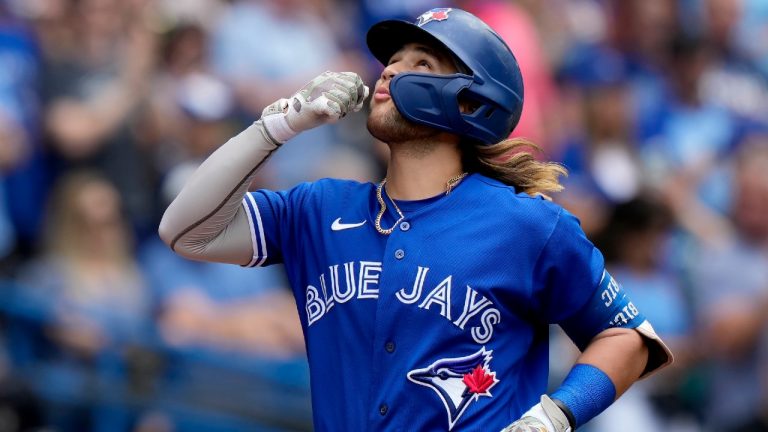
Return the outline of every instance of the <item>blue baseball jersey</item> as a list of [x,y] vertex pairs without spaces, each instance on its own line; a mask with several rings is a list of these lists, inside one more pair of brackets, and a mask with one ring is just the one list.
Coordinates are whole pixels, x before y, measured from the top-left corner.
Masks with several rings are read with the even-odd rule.
[[[250,266],[284,263],[298,305],[310,366],[314,420],[317,431],[438,431],[442,430],[483,431],[501,430],[530,408],[546,390],[548,370],[548,324],[559,323],[581,350],[595,334],[611,326],[637,326],[643,319],[605,271],[602,254],[587,240],[576,218],[553,202],[516,192],[514,188],[476,173],[466,177],[450,194],[419,201],[396,201],[405,216],[389,236],[380,234],[373,226],[379,207],[375,184],[329,179],[303,184],[284,192],[261,190],[246,194],[243,204],[249,215],[254,254]],[[398,216],[386,194],[387,211],[381,225],[390,228]]]

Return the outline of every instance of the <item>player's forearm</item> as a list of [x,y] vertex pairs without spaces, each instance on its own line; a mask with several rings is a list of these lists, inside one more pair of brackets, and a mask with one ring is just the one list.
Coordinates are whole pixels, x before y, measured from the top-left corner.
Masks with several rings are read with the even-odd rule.
[[552,432],[570,432],[581,426],[607,408],[643,374],[648,363],[649,350],[641,333],[633,329],[611,328],[600,333],[591,341],[559,388],[550,395],[543,395],[540,402],[532,407],[517,421],[506,428],[501,432],[518,432],[534,430]]
[[604,331],[597,335],[578,358],[576,363],[593,365],[603,371],[611,380],[615,387],[617,398],[622,394],[641,376],[648,362],[648,348],[642,336],[634,329],[613,328]]
[[216,150],[198,169],[166,211],[159,227],[160,236],[174,251],[186,257],[199,260],[246,264],[254,258],[249,222],[241,203],[256,172],[273,152],[283,143],[299,133],[326,123],[337,121],[348,113],[360,110],[369,91],[358,75],[350,72],[327,72],[321,74],[307,84],[289,99],[281,99],[263,109],[261,119]]
[[[641,334],[633,329],[611,328],[600,333],[591,341],[558,389],[549,396],[567,418],[567,423],[571,429],[575,429],[586,423],[606,409],[640,377],[646,368],[649,351]],[[561,426],[553,431],[569,430]]]
[[251,259],[252,249],[247,220],[242,209],[241,202],[256,172],[279,146],[268,134],[260,120],[228,141],[203,162],[165,212],[159,227],[159,235],[175,252],[192,259],[226,262],[241,264],[247,263]]

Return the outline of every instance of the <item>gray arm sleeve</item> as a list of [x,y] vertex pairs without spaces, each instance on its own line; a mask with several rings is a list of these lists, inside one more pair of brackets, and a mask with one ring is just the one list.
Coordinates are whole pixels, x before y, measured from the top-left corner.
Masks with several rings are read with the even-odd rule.
[[202,163],[164,213],[159,228],[159,236],[177,253],[189,259],[230,263],[245,265],[252,260],[253,250],[248,219],[241,203],[256,172],[280,145],[268,133],[259,120],[228,141]]

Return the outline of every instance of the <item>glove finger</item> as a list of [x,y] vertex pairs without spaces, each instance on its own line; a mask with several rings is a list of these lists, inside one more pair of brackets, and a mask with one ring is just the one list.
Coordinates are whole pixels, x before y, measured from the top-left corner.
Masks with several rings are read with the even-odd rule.
[[363,90],[362,89],[365,85],[362,79],[359,74],[352,72],[342,72],[337,75],[338,78],[347,82],[351,85],[357,90],[358,98],[361,98],[363,94]]
[[[349,94],[349,102],[347,112],[358,112],[363,108],[365,100],[367,99],[370,93],[369,87],[365,85],[361,79],[358,77],[354,82],[350,81],[344,81],[343,87],[341,87],[345,93]],[[340,85],[341,85],[340,81],[335,81]],[[353,84],[353,88],[349,86]]]
[[351,111],[351,99],[349,94],[343,89],[336,88],[325,94],[330,99],[336,101],[342,109],[342,116]]
[[321,97],[323,93],[331,89],[338,78],[337,73],[326,71],[316,77],[301,89],[299,93],[307,102],[311,102]]
[[351,82],[355,82],[360,78],[358,74],[353,72],[340,72],[336,74],[337,78],[347,81]]
[[333,87],[335,88],[329,92],[335,95],[343,102],[343,107],[347,113],[348,112],[351,111],[354,106],[356,102],[356,90],[352,91],[347,87],[343,87],[337,84]]
[[350,84],[354,85],[355,91],[355,97],[352,98],[357,101],[355,101],[355,105],[359,104],[367,98],[368,94],[366,87],[361,77],[357,74],[353,72],[340,72],[340,78],[350,81]]
[[314,105],[313,103],[314,111],[317,115],[324,116],[329,118],[336,119],[343,117],[345,112],[344,107],[344,101],[337,96],[329,92],[318,99]]
[[336,78],[333,82],[332,88],[340,90],[344,92],[349,95],[348,97],[351,103],[349,105],[350,110],[355,103],[358,98],[358,90],[355,82],[346,79]]

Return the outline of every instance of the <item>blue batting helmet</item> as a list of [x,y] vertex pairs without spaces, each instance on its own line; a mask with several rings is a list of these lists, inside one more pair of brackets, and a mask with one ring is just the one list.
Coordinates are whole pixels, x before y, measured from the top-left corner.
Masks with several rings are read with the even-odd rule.
[[[474,15],[456,8],[437,8],[421,14],[416,23],[397,20],[387,20],[373,25],[367,33],[367,43],[371,52],[382,64],[387,65],[391,57],[406,44],[424,41],[445,48],[459,63],[459,73],[444,75],[411,72],[397,74],[390,84],[390,93],[396,107],[403,117],[413,122],[429,126],[475,140],[487,145],[496,143],[507,138],[519,121],[523,104],[523,83],[520,68],[511,50],[495,31]],[[459,98],[470,101],[473,108],[478,107],[472,112],[461,112]]]

